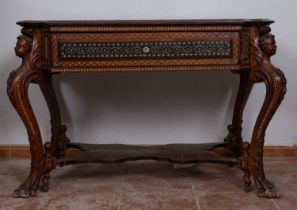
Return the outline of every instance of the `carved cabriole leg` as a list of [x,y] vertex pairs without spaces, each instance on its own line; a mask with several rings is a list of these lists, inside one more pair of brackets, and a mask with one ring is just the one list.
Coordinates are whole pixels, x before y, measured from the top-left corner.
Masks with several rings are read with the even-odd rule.
[[283,81],[284,77],[271,64],[267,63],[265,65],[265,74],[261,75],[261,77],[264,81],[266,86],[266,91],[267,91],[264,103],[262,107],[255,126],[251,142],[251,147],[249,151],[249,157],[248,161],[249,168],[254,178],[255,184],[257,188],[259,196],[268,197],[279,197],[273,184],[266,179],[265,176],[263,166],[263,151],[265,132],[269,123],[282,100],[285,92],[285,85]]
[[15,50],[17,55],[23,59],[21,66],[16,70],[11,73],[7,82],[7,93],[12,103],[25,125],[28,133],[31,155],[31,168],[30,173],[27,179],[19,188],[15,190],[13,196],[25,198],[30,197],[35,195],[38,188],[41,177],[48,167],[56,164],[46,159],[41,138],[39,127],[28,97],[28,87],[30,83],[41,83],[44,79],[44,73],[39,69],[40,63],[40,33],[30,29],[24,28],[22,31],[23,35],[19,36]]
[[241,137],[242,129],[242,122],[243,112],[253,86],[253,82],[250,77],[250,73],[248,71],[240,72],[240,83],[238,92],[235,104],[234,109],[232,124],[228,126],[229,133],[225,140],[226,144],[228,150],[232,152],[233,156],[238,157],[238,163],[239,167],[243,170],[244,174],[243,178],[245,186],[246,191],[249,191],[251,188],[251,174],[246,166],[245,162],[247,155],[246,151],[249,146],[248,144],[242,142],[242,135]]
[[[69,143],[69,139],[66,137],[65,132],[66,130],[66,126],[62,124],[60,112],[58,104],[52,84],[52,75],[50,74],[46,74],[45,77],[44,82],[43,82],[39,84],[45,99],[46,99],[47,104],[50,112],[51,124],[51,131],[52,135],[51,138],[51,142],[47,142],[44,146],[47,159],[49,159],[53,157],[57,157],[57,158],[64,155],[66,148],[67,143]],[[40,189],[45,192],[49,189],[50,170],[47,170],[44,174],[42,180],[42,184]]]
[[228,126],[229,133],[227,137],[226,136],[225,141],[227,144],[227,149],[232,152],[232,153],[235,157],[239,157],[242,153],[242,138],[241,134],[242,130],[242,118],[244,109],[252,88],[253,87],[253,83],[250,78],[249,73],[248,71],[243,71],[241,72],[240,73],[240,84],[235,104],[232,122],[233,123]]
[[255,125],[250,146],[247,150],[248,155],[246,161],[246,166],[252,175],[257,189],[258,196],[270,198],[280,197],[276,190],[274,184],[267,180],[264,173],[263,156],[263,152],[265,132],[269,123],[280,104],[286,92],[286,80],[282,72],[271,64],[270,57],[275,54],[276,50],[275,40],[273,35],[269,34],[270,30],[267,26],[258,31],[251,31],[255,34],[260,34],[259,39],[255,38],[255,50],[258,50],[257,64],[252,70],[252,74],[251,78],[256,82],[264,81],[266,88],[266,97]]
[[67,138],[65,134],[66,130],[66,126],[62,124],[60,112],[58,104],[52,84],[52,75],[50,74],[46,74],[45,79],[43,83],[40,83],[40,87],[45,98],[50,112],[51,122],[51,130],[52,134],[51,141],[51,154],[56,157],[63,156],[65,152],[67,142],[68,143],[69,143],[69,139]]
[[45,167],[45,160],[42,141],[38,125],[30,104],[28,97],[28,86],[30,82],[39,78],[40,79],[41,75],[37,72],[35,72],[27,68],[27,66],[23,64],[20,68],[10,74],[8,88],[8,94],[12,103],[25,124],[28,133],[30,145],[31,157],[31,170],[29,176],[25,182],[14,192],[13,197],[22,197],[24,198],[34,196],[38,187],[43,171]]
[[[19,68],[11,73],[8,82],[8,94],[11,102],[22,119],[26,127],[28,133],[30,146],[31,156],[31,170],[29,176],[25,182],[14,192],[13,197],[27,197],[34,196],[38,187],[43,171],[45,167],[45,160],[42,141],[38,125],[31,106],[28,97],[28,87],[31,81],[38,81],[42,80],[42,74],[38,71],[32,70],[28,62],[29,58],[26,54],[23,58],[25,60]],[[24,37],[20,37],[18,42],[22,42],[25,38]]]

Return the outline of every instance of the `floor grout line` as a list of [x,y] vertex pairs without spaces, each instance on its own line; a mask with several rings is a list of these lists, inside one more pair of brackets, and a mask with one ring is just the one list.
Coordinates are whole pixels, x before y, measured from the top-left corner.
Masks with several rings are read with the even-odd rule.
[[117,210],[120,210],[121,201],[123,192],[123,182],[121,185],[120,193],[120,197],[119,197]]
[[[40,208],[44,206],[42,205],[47,203],[46,202],[50,199],[49,198],[48,192],[44,192],[44,194],[43,192],[41,196],[44,195],[45,195],[45,197],[41,199],[41,201],[36,210],[40,210],[43,208]],[[40,193],[42,192],[38,192]]]
[[121,201],[123,193],[123,189],[125,181],[125,175],[124,173],[124,177],[121,183],[120,190],[120,197],[119,197],[117,210],[120,210]]
[[192,193],[194,197],[196,205],[198,209],[199,210],[201,210],[201,208],[198,200],[195,194],[193,185],[192,180],[193,179],[189,178],[191,187]]
[[276,200],[272,199],[271,200],[274,205],[278,210],[282,210],[280,206],[279,208],[279,205],[274,201]]

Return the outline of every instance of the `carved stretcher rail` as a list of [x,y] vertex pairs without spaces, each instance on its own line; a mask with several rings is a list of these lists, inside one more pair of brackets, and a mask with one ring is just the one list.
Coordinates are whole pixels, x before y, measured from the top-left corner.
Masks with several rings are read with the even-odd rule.
[[204,144],[171,144],[167,145],[143,146],[130,145],[116,144],[95,145],[91,144],[72,143],[68,146],[75,148],[78,148],[81,152],[78,157],[67,158],[59,160],[59,165],[62,166],[70,164],[89,163],[115,163],[127,161],[138,160],[159,160],[166,161],[183,164],[184,163],[217,163],[233,165],[237,163],[236,159],[222,156],[213,151],[217,147],[222,146],[222,143]]

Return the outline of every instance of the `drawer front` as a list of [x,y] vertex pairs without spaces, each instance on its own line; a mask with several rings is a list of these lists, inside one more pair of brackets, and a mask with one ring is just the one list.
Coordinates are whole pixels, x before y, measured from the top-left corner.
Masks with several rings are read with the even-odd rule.
[[202,65],[214,65],[228,64],[233,65],[239,63],[239,32],[177,32],[175,33],[64,33],[55,33],[51,35],[52,51],[52,57],[53,67],[108,67],[161,66]]

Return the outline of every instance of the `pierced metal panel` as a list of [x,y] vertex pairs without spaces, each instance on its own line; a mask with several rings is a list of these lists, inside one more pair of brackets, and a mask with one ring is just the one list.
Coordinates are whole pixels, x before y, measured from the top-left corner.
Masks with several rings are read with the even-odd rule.
[[103,58],[150,58],[183,57],[232,57],[232,47],[231,40],[217,40],[215,41],[176,41],[154,42],[66,42],[60,43],[59,48],[60,57],[63,59],[67,59],[78,58],[82,59]]

